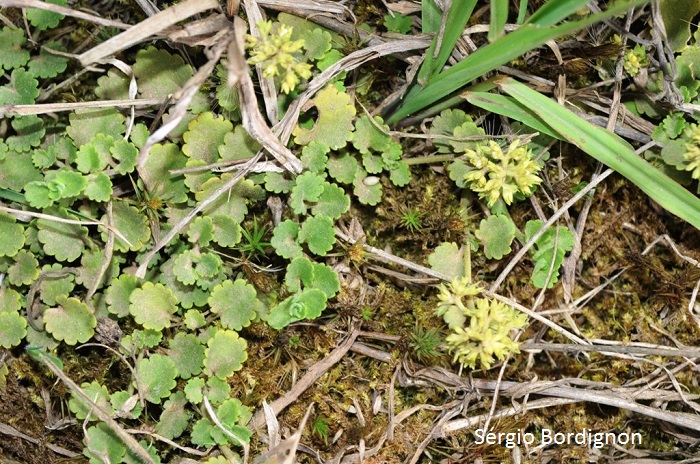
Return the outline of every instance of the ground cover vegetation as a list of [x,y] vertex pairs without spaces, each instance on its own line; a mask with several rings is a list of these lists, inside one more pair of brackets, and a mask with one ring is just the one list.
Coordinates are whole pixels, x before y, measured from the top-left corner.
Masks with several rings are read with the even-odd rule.
[[[0,434],[0,459],[10,462],[235,462],[544,462],[609,462],[641,458],[681,460],[694,452],[700,427],[697,359],[700,201],[700,130],[698,124],[698,2],[621,0],[607,4],[577,0],[548,1],[297,2],[257,1],[108,2],[0,0]],[[507,444],[478,441],[475,429],[514,434],[551,432],[640,433],[642,443]]]

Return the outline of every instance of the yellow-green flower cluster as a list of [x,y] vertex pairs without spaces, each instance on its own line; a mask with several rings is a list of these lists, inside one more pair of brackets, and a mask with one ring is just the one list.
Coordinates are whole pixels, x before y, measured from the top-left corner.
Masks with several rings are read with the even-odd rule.
[[689,135],[689,141],[685,145],[686,151],[682,156],[687,163],[685,166],[685,171],[692,171],[692,177],[695,179],[700,179],[700,126],[692,123],[686,131]]
[[501,197],[508,206],[513,202],[514,196],[518,191],[527,196],[533,193],[533,188],[543,181],[537,175],[541,168],[531,157],[532,153],[526,146],[520,145],[521,141],[517,140],[510,144],[505,152],[499,144],[493,141],[477,145],[476,150],[466,150],[465,157],[470,166],[464,178],[467,185],[491,206]]
[[299,83],[301,78],[308,79],[311,75],[311,64],[298,62],[294,54],[301,51],[304,45],[304,39],[292,40],[293,28],[279,23],[273,25],[272,21],[263,21],[258,24],[260,35],[259,39],[250,35],[246,35],[246,46],[250,51],[249,63],[255,65],[261,63],[264,77],[280,77],[280,90],[288,95]]
[[483,369],[490,369],[496,359],[502,360],[511,353],[519,353],[519,345],[510,338],[510,330],[522,328],[528,322],[525,315],[502,303],[484,298],[472,298],[482,291],[478,286],[470,284],[464,279],[455,279],[449,287],[441,286],[438,306],[435,312],[444,318],[454,332],[446,338],[447,347],[454,355],[454,360],[469,368],[475,368],[478,362]]
[[638,45],[626,52],[623,58],[623,65],[626,72],[633,77],[637,75],[641,69],[649,65],[649,60],[645,49],[643,45]]

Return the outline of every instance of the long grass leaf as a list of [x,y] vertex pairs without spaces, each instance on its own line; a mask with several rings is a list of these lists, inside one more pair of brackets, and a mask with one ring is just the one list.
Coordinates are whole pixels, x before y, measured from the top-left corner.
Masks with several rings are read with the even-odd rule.
[[481,76],[531,50],[540,46],[548,41],[577,31],[590,25],[626,11],[631,7],[646,3],[647,0],[633,0],[626,2],[618,3],[607,10],[578,21],[569,22],[558,26],[543,27],[530,24],[524,26],[519,29],[476,51],[454,66],[430,79],[423,88],[414,87],[405,97],[403,103],[399,109],[387,119],[387,123],[392,124],[436,102]]
[[441,22],[442,12],[434,0],[423,0],[421,3],[421,16],[422,32],[425,34],[438,32]]
[[520,122],[540,132],[551,136],[561,140],[565,140],[557,131],[545,123],[526,106],[511,98],[501,95],[484,92],[464,92],[461,96],[466,99],[469,103],[493,113],[499,114]]
[[491,0],[490,5],[490,25],[487,37],[489,42],[493,42],[503,35],[504,29],[508,18],[509,2],[508,0]]
[[636,185],[650,197],[670,212],[700,229],[700,200],[684,188],[643,159],[636,155],[631,145],[618,136],[606,130],[593,125],[540,93],[510,78],[502,78],[495,82],[503,92],[507,93],[535,114],[546,124],[555,129],[565,139],[596,159],[618,172]]
[[560,0],[556,1],[551,1],[547,2],[534,13],[525,23],[542,26],[551,26],[556,24],[568,17],[585,6],[588,2],[588,0]]
[[452,52],[468,21],[476,4],[476,0],[453,0],[452,4],[447,14],[442,34],[436,34],[422,64],[417,77],[419,83],[427,81],[442,70]]

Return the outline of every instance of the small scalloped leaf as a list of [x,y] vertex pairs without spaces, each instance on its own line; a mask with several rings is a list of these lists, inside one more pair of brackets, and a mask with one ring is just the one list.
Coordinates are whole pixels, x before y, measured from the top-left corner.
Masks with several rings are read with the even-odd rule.
[[178,301],[171,290],[160,283],[154,284],[150,282],[145,282],[142,287],[134,290],[129,297],[129,311],[137,322],[147,329],[158,331],[171,326],[171,317],[178,309]]
[[128,391],[121,390],[115,392],[110,395],[110,403],[115,413],[116,417],[123,417],[129,419],[137,419],[140,415],[143,409],[141,405],[138,401],[138,394],[131,395]]
[[169,171],[184,168],[187,162],[187,158],[180,150],[178,146],[172,143],[165,144],[157,144],[153,146],[142,168],[139,173],[151,196],[156,198],[165,199],[173,203],[182,203],[187,201],[188,196],[187,194],[188,190],[185,185],[185,181],[182,175],[174,176],[170,175]]
[[21,250],[25,243],[24,227],[20,224],[19,225],[14,217],[4,212],[0,212],[0,237],[3,237],[0,241],[0,257],[5,256],[13,257]]
[[428,261],[432,269],[445,275],[451,279],[464,276],[464,249],[453,242],[446,242],[438,246],[428,258]]
[[306,202],[314,202],[318,201],[320,196],[323,191],[323,178],[317,174],[312,172],[305,172],[296,178],[295,186],[293,188],[290,197],[290,206],[296,214],[307,214],[307,206]]
[[256,140],[251,137],[242,125],[237,125],[233,131],[225,134],[223,144],[218,146],[218,151],[221,161],[229,161],[246,160],[252,158],[262,147]]
[[354,188],[353,193],[358,197],[359,201],[363,204],[372,206],[376,205],[381,201],[383,189],[381,182],[368,182],[367,172],[363,168],[358,168],[353,184]]
[[277,193],[287,193],[293,188],[294,184],[294,180],[289,179],[285,177],[283,173],[274,172],[273,170],[269,172],[265,173],[264,182],[265,180],[265,189],[270,192]]
[[86,177],[87,184],[84,190],[84,194],[91,200],[97,202],[106,202],[110,200],[113,192],[113,186],[110,178],[104,172],[92,173]]
[[107,283],[120,274],[120,263],[124,263],[124,258],[113,254],[102,276],[100,272],[105,260],[105,250],[100,247],[96,247],[82,254],[80,261],[81,265],[78,269],[75,281],[79,284],[86,288],[90,288],[94,285],[97,278],[100,277],[100,283],[96,285],[97,290],[103,287]]
[[160,282],[169,288],[178,299],[182,308],[188,309],[194,306],[200,307],[204,306],[209,295],[210,294],[193,284],[187,285],[179,281],[174,272],[175,261],[181,255],[177,254],[166,261],[161,267]]
[[0,159],[0,188],[6,188],[19,193],[29,183],[35,181],[43,181],[42,173],[33,165],[31,152],[20,153],[15,151],[9,151],[3,159]]
[[76,163],[78,170],[84,173],[95,172],[101,172],[106,168],[111,159],[111,155],[110,151],[115,143],[114,137],[97,133],[90,141],[79,148],[76,155]]
[[441,153],[452,153],[453,149],[449,139],[439,137],[440,135],[452,137],[454,133],[455,128],[460,126],[465,123],[472,121],[471,117],[461,110],[455,109],[447,109],[442,111],[439,115],[435,117],[428,133],[433,137],[432,141]]
[[165,98],[179,90],[193,74],[193,68],[184,62],[183,58],[177,54],[171,54],[164,50],[160,50],[152,46],[138,51],[133,69],[134,74],[137,80],[139,93],[142,98]]
[[0,87],[0,105],[29,105],[34,103],[39,94],[38,84],[40,83],[34,78],[32,74],[27,71],[23,68],[12,70],[9,83]]
[[293,293],[299,292],[302,288],[302,284],[307,287],[312,285],[314,274],[314,267],[312,261],[305,257],[299,257],[293,259],[287,267],[287,271],[285,275],[285,283],[289,291]]
[[384,15],[384,25],[388,31],[401,34],[405,34],[411,31],[413,20],[413,16],[405,16],[399,13],[394,13],[393,16],[390,14]]
[[145,358],[138,361],[136,368],[136,373],[140,382],[140,388],[143,392],[144,398],[148,401],[155,404],[160,404],[163,398],[169,397],[172,389],[176,386],[177,369],[174,362],[169,358],[160,354],[152,354],[149,358]]
[[110,149],[110,153],[115,160],[119,161],[119,164],[114,168],[118,173],[125,175],[131,172],[135,169],[139,151],[136,145],[121,138],[116,140],[115,140],[113,145]]
[[[531,280],[537,288],[551,288],[558,280],[559,274],[559,270],[564,259],[564,255],[573,248],[575,239],[574,235],[567,227],[561,226],[549,228],[535,243],[535,245],[529,250],[535,264]],[[542,221],[538,220],[531,220],[526,223],[525,230],[525,242],[529,241],[532,236],[542,227]],[[550,267],[552,270],[550,276]]]
[[20,315],[17,311],[0,311],[0,346],[6,349],[19,345],[26,335],[27,333],[27,322],[25,318]]
[[304,55],[310,60],[317,61],[324,57],[325,54],[332,48],[331,41],[332,38],[329,32],[320,28],[316,28],[310,32],[303,33],[304,45]]
[[115,140],[123,136],[125,129],[125,119],[123,115],[116,110],[116,108],[108,107],[106,108],[86,108],[78,109],[69,116],[70,124],[66,129],[66,131],[73,141],[76,147],[80,147],[85,144],[90,143],[95,134],[99,134],[104,137],[111,136]]
[[[124,235],[131,244],[131,247],[119,237],[115,236],[114,250],[125,252],[130,251],[139,251],[151,238],[151,231],[149,225],[149,220],[145,213],[140,212],[136,207],[131,206],[124,201],[118,200],[114,200],[112,206],[113,221],[112,225]],[[107,232],[103,230],[100,235],[105,242],[107,241]],[[101,219],[104,223],[109,222],[106,213]]]
[[[82,383],[80,387],[87,396],[101,409],[111,416],[114,413],[110,399],[110,394],[105,386],[96,381]],[[75,393],[71,391],[71,398],[68,403],[70,411],[74,413],[77,419],[81,420],[85,420],[90,413],[90,421],[99,420],[92,410],[92,406],[88,404],[80,397]]]
[[[23,29],[12,27],[3,27],[0,31],[0,43],[4,44],[0,51],[0,69],[11,70],[9,69],[18,68],[25,65],[29,61],[30,55],[28,51],[23,46],[26,41]],[[0,105],[11,102],[3,102],[0,93]]]
[[94,91],[99,98],[103,100],[120,100],[129,98],[129,89],[130,79],[119,70],[115,68],[111,68],[106,74],[97,79],[97,86]]
[[207,216],[200,216],[192,222],[187,231],[188,242],[204,247],[208,245],[213,238],[214,226],[212,217]]
[[[88,228],[78,225],[58,222],[47,219],[39,219],[35,222],[39,230],[37,237],[42,244],[44,252],[48,255],[53,256],[59,261],[72,262],[79,258],[85,248],[85,244],[88,234]],[[78,219],[70,215],[62,208],[52,208],[45,210],[45,213],[67,219]]]
[[305,318],[313,319],[319,316],[326,306],[326,297],[324,292],[318,289],[306,289],[303,291],[291,296],[278,305],[272,308],[268,320],[268,324],[273,328],[279,330],[294,322],[301,320]]
[[331,156],[327,163],[327,167],[329,175],[339,182],[346,184],[352,183],[356,176],[359,166],[358,161],[353,157],[346,153],[339,156]]
[[6,285],[0,287],[0,313],[5,312],[15,312],[20,310],[20,294],[16,291]]
[[83,448],[83,453],[89,460],[90,464],[94,464],[106,462],[115,463],[122,462],[126,454],[126,448],[120,438],[104,423],[100,423],[87,429],[85,441],[90,443],[90,447]]
[[298,238],[300,242],[306,242],[310,251],[320,256],[325,256],[327,252],[331,250],[335,241],[335,231],[333,227],[333,221],[330,217],[324,216],[314,216],[306,219],[301,227]]
[[362,162],[363,166],[368,173],[373,174],[377,174],[381,173],[384,169],[385,165],[381,156],[369,153],[362,154]]
[[197,280],[197,274],[195,270],[195,262],[197,255],[193,250],[187,250],[178,255],[174,262],[173,273],[176,276],[178,281],[186,285],[193,285]]
[[81,193],[88,183],[87,179],[78,172],[66,170],[61,170],[56,173],[53,179],[50,182],[46,183],[50,193],[49,195],[52,200],[57,201],[64,198],[69,198],[77,196]]
[[[52,306],[57,304],[57,297],[62,296],[66,297],[71,293],[75,286],[75,276],[71,273],[66,273],[62,276],[60,272],[58,276],[48,276],[41,281],[38,287],[40,300],[47,305]],[[44,273],[59,271],[64,268],[58,263],[51,265],[44,265],[41,270]]]
[[336,185],[328,182],[323,182],[323,191],[319,198],[317,203],[312,208],[313,215],[324,215],[336,219],[340,218],[350,207],[350,199],[343,189]]
[[24,152],[39,145],[46,132],[44,126],[42,119],[35,115],[27,116],[15,116],[11,123],[14,130],[15,134],[7,137],[5,141],[9,149],[19,152]]
[[221,379],[225,379],[242,368],[242,364],[248,357],[246,350],[247,346],[247,342],[238,335],[235,331],[227,330],[218,330],[214,336],[208,341],[206,350],[204,363],[207,373]]
[[[383,119],[378,116],[373,117],[376,124],[372,123],[367,115],[363,114],[355,123],[355,131],[352,136],[352,142],[354,147],[362,154],[370,154],[370,149],[376,152],[382,153],[388,148],[389,144],[392,140],[390,135],[388,135],[389,127],[385,125]],[[385,129],[383,133],[377,126],[377,125]]]
[[105,292],[105,299],[108,311],[118,317],[126,317],[129,313],[129,300],[131,295],[140,285],[139,280],[135,275],[123,273],[117,278],[112,280],[109,286]]
[[44,312],[43,319],[46,331],[50,333],[56,340],[63,341],[69,345],[74,345],[79,342],[84,343],[88,341],[94,334],[94,329],[96,326],[96,318],[85,303],[83,303],[76,298],[67,297],[62,295],[55,298],[60,307],[50,308]]
[[34,254],[26,250],[20,250],[14,257],[15,262],[7,271],[7,276],[10,283],[15,286],[29,285],[31,283],[39,277],[39,263]]
[[488,219],[484,219],[480,223],[479,229],[474,234],[480,241],[484,247],[484,254],[489,259],[500,259],[505,255],[511,252],[511,244],[515,236],[516,228],[512,220],[507,215],[491,215]]
[[232,132],[233,126],[231,122],[220,116],[216,116],[211,112],[205,112],[198,115],[196,119],[189,123],[188,130],[183,136],[185,143],[182,148],[183,153],[191,159],[203,160],[207,164],[211,164],[219,161],[219,146],[223,144],[226,135]]
[[301,161],[304,169],[316,173],[322,173],[325,169],[328,158],[327,154],[328,154],[330,150],[328,146],[322,142],[318,141],[312,141],[302,149]]
[[193,376],[197,375],[201,372],[203,364],[205,349],[195,335],[179,332],[174,338],[170,339],[169,345],[170,349],[168,354],[173,361],[180,377],[184,379],[188,379]]
[[184,393],[181,390],[172,394],[168,400],[163,404],[163,411],[156,426],[156,432],[160,435],[170,440],[177,438],[186,430],[191,418],[192,413],[186,410],[187,400]]
[[189,380],[185,386],[184,391],[185,395],[189,402],[196,405],[203,401],[203,391],[205,383],[201,377],[197,377]]
[[[64,17],[64,15],[46,10],[34,8],[26,8],[26,18],[33,26],[42,31],[48,29],[55,28]],[[61,6],[66,6],[68,0],[46,0],[47,3],[53,4]]]
[[68,58],[60,55],[48,52],[48,49],[60,52],[65,52],[66,50],[60,42],[54,41],[49,41],[41,45],[40,53],[38,57],[36,56],[30,60],[27,66],[30,73],[39,78],[53,78],[66,70],[68,62]]
[[283,258],[290,259],[301,256],[304,253],[301,247],[297,242],[297,238],[299,234],[299,225],[291,220],[285,220],[275,227],[270,243],[274,247],[277,254]]
[[[262,190],[260,186],[256,186],[250,179],[241,179],[230,191],[222,195],[217,199],[202,210],[202,214],[211,215],[221,214],[230,216],[239,223],[243,221],[248,211],[247,203],[248,199],[259,195]],[[223,173],[220,178],[212,178],[206,181],[201,187],[200,191],[195,193],[195,197],[198,202],[202,202],[233,177],[233,173]]]
[[242,237],[240,225],[232,218],[224,215],[217,215],[211,216],[213,228],[212,240],[220,246],[225,247],[232,247],[239,243]]
[[404,162],[395,162],[390,168],[390,180],[395,186],[399,187],[403,187],[409,183],[411,178],[411,174],[408,165]]
[[353,126],[352,121],[356,113],[352,100],[346,93],[340,93],[334,85],[328,85],[316,95],[313,102],[318,112],[318,118],[314,126],[310,129],[305,129],[297,125],[292,132],[296,144],[305,145],[313,141],[323,142],[331,149],[336,150],[345,146],[352,135]]
[[241,279],[238,279],[234,282],[227,280],[213,289],[209,298],[208,303],[212,312],[219,315],[223,326],[227,328],[239,331],[244,327],[247,327],[255,317],[257,313],[262,311],[264,306],[256,297],[256,288]]

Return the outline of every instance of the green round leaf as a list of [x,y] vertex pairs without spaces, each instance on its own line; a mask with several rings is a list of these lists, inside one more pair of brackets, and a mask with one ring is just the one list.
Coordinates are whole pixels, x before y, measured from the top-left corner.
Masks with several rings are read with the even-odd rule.
[[170,396],[170,392],[176,385],[177,370],[173,361],[168,357],[158,354],[154,354],[147,358],[142,359],[137,363],[136,374],[139,379],[146,400],[152,403],[159,404],[163,398]]
[[19,345],[22,340],[27,334],[27,323],[25,318],[15,311],[0,311],[0,346],[7,349]]
[[445,275],[449,278],[464,277],[464,260],[463,256],[464,250],[455,243],[450,242],[439,245],[427,259],[432,269]]
[[[47,219],[40,219],[36,221],[39,231],[37,237],[42,244],[44,252],[48,255],[54,256],[59,261],[63,261],[72,262],[79,258],[85,248],[85,241],[87,238],[88,232],[87,228],[79,225],[54,221]],[[62,209],[57,208],[50,210],[46,210],[45,213],[68,219],[76,220],[77,218],[70,215]]]
[[353,128],[352,121],[356,113],[355,108],[350,97],[345,93],[340,93],[333,84],[327,86],[317,94],[313,102],[318,112],[318,118],[312,129],[305,129],[298,125],[294,128],[293,132],[295,143],[299,145],[306,145],[313,141],[322,142],[331,149],[336,150],[345,146],[347,142],[351,137]]
[[73,141],[76,147],[81,147],[86,144],[90,143],[96,133],[103,137],[111,137],[115,140],[121,138],[125,131],[125,117],[114,108],[109,108],[90,108],[78,109],[69,116],[70,124],[66,129],[66,131]]
[[324,186],[323,191],[319,198],[317,203],[312,208],[313,214],[317,216],[324,215],[334,219],[340,218],[350,207],[350,199],[348,195],[346,195],[344,190],[335,184],[324,182],[323,185]]
[[[96,381],[81,384],[81,388],[87,397],[89,398],[101,409],[111,415],[113,410],[110,400],[110,396],[107,388]],[[93,407],[72,391],[69,403],[69,408],[76,416],[80,420],[85,420]],[[90,421],[98,420],[94,410],[90,415]]]
[[304,253],[301,247],[297,242],[297,237],[299,233],[299,226],[294,222],[290,220],[285,220],[275,227],[270,243],[275,249],[277,254],[282,257],[289,259],[301,256]]
[[187,403],[184,392],[178,391],[170,396],[169,400],[164,403],[163,407],[163,411],[156,426],[156,432],[160,435],[171,440],[180,436],[186,429],[192,415],[189,411],[185,410]]
[[307,202],[315,202],[319,200],[320,196],[324,189],[324,182],[322,177],[312,172],[305,172],[297,177],[295,185],[290,196],[290,205],[293,211],[297,214],[306,214],[307,210]]
[[200,404],[203,400],[203,391],[205,383],[201,377],[196,377],[189,380],[186,385],[184,389],[185,394],[189,402],[193,404]]
[[56,301],[59,305],[59,307],[47,309],[44,313],[43,318],[45,326],[45,330],[50,333],[56,339],[64,342],[69,345],[74,345],[79,342],[84,343],[88,341],[94,334],[94,329],[96,326],[96,318],[85,303],[80,302],[77,298],[71,298],[64,296],[57,296]]
[[[150,240],[151,234],[148,217],[136,208],[123,201],[113,201],[113,226],[123,234],[129,241],[131,246],[118,237],[115,237],[115,249],[122,252],[131,251],[138,251]],[[106,243],[107,237],[107,232],[103,230],[101,233],[102,238]],[[108,223],[106,215],[101,218],[104,223]]]
[[211,217],[213,226],[213,234],[212,238],[219,246],[226,247],[232,247],[239,243],[242,237],[240,226],[233,218],[223,215],[215,215]]
[[335,241],[335,233],[332,219],[326,216],[314,216],[306,219],[302,225],[299,234],[299,241],[307,243],[310,251],[320,256],[325,256],[327,252],[331,250]]
[[22,250],[14,256],[15,263],[8,269],[8,279],[11,284],[17,286],[28,285],[39,277],[39,263],[32,252]]
[[178,309],[178,301],[170,289],[159,283],[155,284],[146,281],[140,289],[135,289],[131,294],[129,298],[130,303],[129,307],[129,311],[137,322],[147,329],[158,331],[171,326],[171,317]]
[[4,212],[0,212],[0,237],[3,237],[0,241],[0,256],[15,256],[24,245],[25,241],[24,228],[21,224],[17,224],[16,219],[12,216]]
[[185,143],[182,148],[183,153],[191,159],[203,160],[207,164],[211,164],[219,160],[219,146],[224,144],[224,139],[227,134],[232,132],[233,126],[231,122],[221,117],[217,117],[211,112],[205,112],[198,115],[196,119],[189,124],[189,129],[183,136]]
[[205,359],[204,364],[208,374],[224,379],[230,376],[236,371],[242,369],[242,364],[247,358],[247,344],[245,340],[239,337],[236,332],[229,330],[220,330],[209,340],[205,355]]
[[97,173],[91,174],[86,177],[87,184],[84,193],[90,200],[98,202],[107,202],[111,197],[113,192],[111,178],[102,172]]
[[489,259],[500,259],[511,251],[510,245],[515,236],[516,228],[512,220],[507,215],[492,215],[487,219],[481,220],[479,229],[474,234],[480,241],[484,247],[484,254]]
[[90,464],[101,464],[105,462],[115,463],[121,462],[126,453],[126,448],[123,443],[105,423],[98,423],[97,425],[89,428],[85,439],[86,445],[82,453],[90,459]]
[[263,305],[256,297],[256,291],[254,287],[248,284],[242,279],[238,279],[234,282],[228,280],[217,286],[213,289],[208,301],[211,311],[220,316],[222,325],[225,327],[238,331],[250,324]]
[[187,232],[188,240],[189,242],[203,247],[208,245],[213,238],[214,227],[212,218],[208,216],[200,216],[193,221],[190,225]]
[[[41,9],[31,8],[27,8],[26,13],[27,20],[34,26],[40,30],[45,30],[51,28],[55,28],[64,17],[62,14],[56,13]],[[48,3],[65,6],[68,0],[46,0]]]
[[126,317],[129,313],[130,299],[131,293],[139,287],[139,281],[137,277],[131,274],[122,273],[118,278],[112,280],[108,288],[105,292],[105,298],[107,305],[108,311],[118,317]]
[[170,348],[169,355],[175,364],[175,366],[181,378],[188,379],[192,376],[200,373],[202,369],[205,349],[200,343],[195,335],[191,334],[187,334],[180,332],[175,337],[170,340]]
[[[66,70],[69,58],[51,53],[46,50],[55,50],[61,52],[66,52],[65,48],[59,42],[53,41],[49,41],[42,45],[39,56],[32,58],[27,67],[31,74],[39,78],[50,78],[58,75]],[[28,8],[27,13],[30,13]]]
[[[0,31],[0,42],[3,46],[0,50],[0,68],[7,70],[20,67],[26,64],[30,57],[29,53],[23,46],[26,41],[23,29],[17,28],[3,27]],[[0,97],[0,104],[11,103],[3,101]]]

